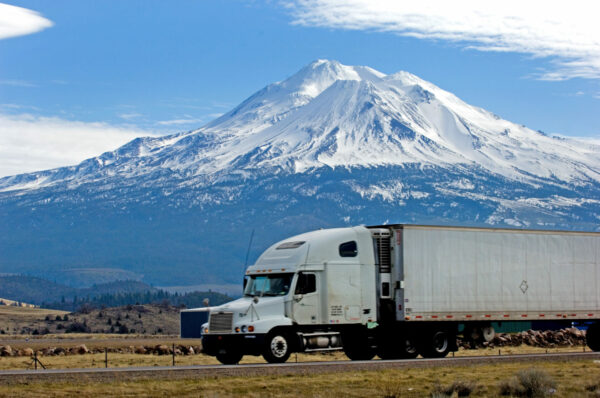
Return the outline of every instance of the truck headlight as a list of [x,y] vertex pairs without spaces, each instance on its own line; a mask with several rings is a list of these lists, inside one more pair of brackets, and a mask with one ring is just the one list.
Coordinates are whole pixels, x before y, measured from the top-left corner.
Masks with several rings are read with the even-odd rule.
[[241,331],[245,333],[247,329],[246,326],[247,325],[242,325],[241,330]]

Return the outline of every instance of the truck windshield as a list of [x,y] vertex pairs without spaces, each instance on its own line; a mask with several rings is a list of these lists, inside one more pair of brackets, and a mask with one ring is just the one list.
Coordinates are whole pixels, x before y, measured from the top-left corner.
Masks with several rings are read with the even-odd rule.
[[289,274],[256,275],[247,276],[246,286],[244,290],[244,296],[282,296],[287,294],[290,288],[293,274],[289,273]]

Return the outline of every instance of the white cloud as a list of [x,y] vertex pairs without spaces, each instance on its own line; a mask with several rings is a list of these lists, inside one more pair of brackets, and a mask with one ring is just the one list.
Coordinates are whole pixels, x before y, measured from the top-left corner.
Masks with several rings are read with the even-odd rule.
[[0,85],[14,86],[17,87],[36,87],[36,85],[35,84],[28,81],[20,80],[8,79],[10,80],[0,80]]
[[143,114],[137,113],[133,112],[135,113],[122,113],[118,115],[121,118],[126,120],[130,120],[139,118],[143,116]]
[[86,159],[117,148],[122,145],[137,137],[153,135],[152,132],[131,128],[110,125],[105,123],[71,121],[54,117],[39,117],[26,114],[14,115],[0,114],[0,177],[76,164]]
[[187,118],[185,119],[178,119],[159,121],[156,123],[159,125],[167,126],[174,125],[182,125],[187,124],[198,123],[202,122],[202,119],[192,118]]
[[19,36],[31,34],[53,26],[53,22],[43,17],[38,12],[23,8],[6,4],[0,3],[0,39],[4,39]]
[[459,43],[467,48],[483,51],[516,52],[539,57],[550,57],[553,67],[537,77],[547,80],[560,80],[577,77],[598,79],[600,75],[600,2],[587,0],[556,1],[540,0],[504,0],[500,1],[462,0],[449,1],[444,0],[397,1],[389,0],[293,0],[287,3],[293,15],[295,24],[340,29],[386,31],[422,39],[444,40]]

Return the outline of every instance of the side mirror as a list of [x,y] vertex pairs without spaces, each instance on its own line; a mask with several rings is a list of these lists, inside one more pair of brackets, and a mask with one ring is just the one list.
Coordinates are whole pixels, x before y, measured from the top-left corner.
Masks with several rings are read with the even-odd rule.
[[254,296],[253,299],[253,303],[257,304],[259,302],[259,298],[258,296]]
[[209,300],[208,298],[204,298],[202,302],[205,307],[209,307]]
[[303,295],[301,294],[295,294],[293,297],[293,299],[297,302],[301,301],[303,297]]

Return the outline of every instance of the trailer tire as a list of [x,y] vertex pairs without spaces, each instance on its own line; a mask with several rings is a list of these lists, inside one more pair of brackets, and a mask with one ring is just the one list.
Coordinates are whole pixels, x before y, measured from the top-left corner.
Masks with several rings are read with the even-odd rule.
[[451,349],[451,333],[446,330],[439,329],[425,334],[423,338],[421,339],[419,353],[425,358],[441,358],[447,356]]
[[235,351],[228,351],[223,353],[219,353],[216,355],[216,359],[220,362],[225,365],[231,365],[238,364],[241,360],[243,358],[243,354],[239,352]]
[[481,329],[482,333],[481,332],[482,336],[484,342],[491,342],[495,337],[495,329],[490,325],[486,326],[485,326]]
[[283,333],[279,332],[269,333],[265,342],[265,345],[262,356],[269,363],[282,363],[286,362],[289,358],[291,354],[291,342],[287,335]]
[[589,348],[596,352],[600,350],[600,324],[595,323],[589,326],[586,333],[586,342]]

